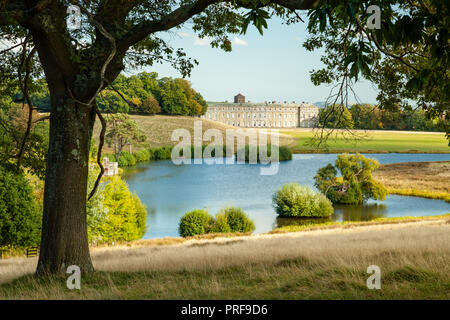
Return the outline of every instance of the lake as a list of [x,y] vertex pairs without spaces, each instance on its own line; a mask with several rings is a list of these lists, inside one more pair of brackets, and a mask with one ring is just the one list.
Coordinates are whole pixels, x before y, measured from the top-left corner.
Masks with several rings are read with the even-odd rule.
[[[147,221],[149,228],[144,238],[159,238],[169,236],[178,236],[178,223],[185,212],[198,208],[207,208],[213,216],[224,206],[239,206],[254,220],[256,228],[255,233],[265,233],[277,226],[277,216],[272,205],[272,194],[284,184],[290,182],[313,186],[314,182],[313,178],[319,168],[335,161],[337,154],[295,154],[292,161],[280,162],[278,174],[270,176],[260,175],[260,164],[210,165],[205,164],[195,165],[175,165],[170,161],[157,161],[139,164],[124,171],[124,178],[127,182],[131,191],[136,193],[147,207],[148,214]],[[450,213],[450,204],[445,201],[404,196],[390,195],[383,201],[369,201],[363,206],[336,206],[333,219],[339,221],[369,220],[376,217],[392,217],[436,215]],[[450,154],[391,154],[372,154],[364,156],[377,159],[381,164],[424,161],[450,161]]]

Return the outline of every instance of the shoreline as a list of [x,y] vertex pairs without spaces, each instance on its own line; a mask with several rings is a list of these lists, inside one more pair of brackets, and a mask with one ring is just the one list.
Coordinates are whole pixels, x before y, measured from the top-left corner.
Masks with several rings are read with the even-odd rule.
[[[129,249],[136,248],[176,246],[183,245],[190,243],[218,241],[228,240],[232,241],[246,239],[261,239],[267,236],[304,233],[331,230],[360,229],[383,226],[396,225],[410,225],[424,223],[450,223],[450,212],[444,215],[428,216],[379,218],[369,221],[356,221],[332,222],[319,224],[299,225],[286,226],[276,228],[268,232],[259,234],[243,233],[212,233],[187,237],[168,237],[136,240],[128,242],[118,242],[114,245],[110,244],[89,245],[91,253],[101,250]],[[23,255],[19,255],[7,256],[0,260],[0,267],[3,261],[12,261],[16,259],[27,260],[37,259],[35,258],[27,258]]]

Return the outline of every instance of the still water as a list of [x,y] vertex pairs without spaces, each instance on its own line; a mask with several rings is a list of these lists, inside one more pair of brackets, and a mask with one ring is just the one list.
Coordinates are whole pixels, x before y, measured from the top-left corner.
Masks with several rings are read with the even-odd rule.
[[[313,186],[314,182],[313,178],[319,168],[336,160],[337,154],[296,154],[291,161],[281,162],[277,175],[267,176],[260,175],[260,164],[212,165],[175,165],[170,161],[159,161],[140,164],[135,167],[125,170],[124,177],[132,191],[136,193],[147,207],[148,215],[147,219],[148,231],[144,238],[157,238],[169,236],[178,236],[178,224],[184,213],[196,208],[207,208],[213,216],[224,206],[239,206],[254,220],[256,228],[255,233],[270,232],[277,224],[277,216],[272,205],[272,194],[284,184],[290,182]],[[364,206],[336,206],[333,219],[340,221],[368,220],[378,217],[420,216],[450,213],[450,204],[443,201],[413,197],[390,195],[383,201],[370,201]],[[450,154],[373,154],[365,156],[377,159],[381,164],[405,162],[450,160]]]

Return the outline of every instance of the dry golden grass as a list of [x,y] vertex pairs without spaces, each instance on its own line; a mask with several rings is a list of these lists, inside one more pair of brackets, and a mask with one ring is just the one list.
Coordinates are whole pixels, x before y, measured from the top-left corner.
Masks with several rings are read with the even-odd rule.
[[445,215],[435,216],[407,217],[382,218],[378,218],[370,221],[355,221],[333,222],[333,221],[322,223],[315,223],[300,225],[289,225],[278,227],[269,232],[268,234],[274,234],[294,232],[298,232],[319,230],[342,229],[353,228],[365,226],[387,225],[390,224],[400,224],[417,222],[430,221],[438,221],[447,220],[450,224],[450,214],[443,214]]
[[334,261],[343,260],[352,261],[385,251],[394,250],[400,252],[414,252],[419,255],[427,251],[438,253],[450,258],[450,226],[442,221],[421,222],[408,224],[384,225],[346,229],[323,230],[277,235],[269,235],[229,238],[220,238],[213,240],[190,240],[180,245],[152,248],[138,248],[134,250],[118,248],[93,251],[93,258],[96,269],[104,271],[165,271],[204,270],[218,269],[238,265],[272,262],[276,262],[301,256],[310,259],[317,259],[325,261]]
[[380,168],[373,172],[373,177],[384,185],[388,189],[389,193],[407,195],[412,195],[450,200],[450,162],[418,162],[400,163],[381,165]]
[[[142,128],[147,136],[147,141],[144,143],[153,147],[159,147],[173,145],[178,143],[171,140],[172,132],[177,129],[187,129],[190,133],[193,140],[194,134],[194,122],[201,120],[203,133],[209,129],[216,129],[221,132],[225,143],[225,134],[227,129],[238,129],[235,127],[217,122],[190,116],[172,116],[156,115],[152,116],[136,115],[131,115],[131,118],[136,121],[138,125]],[[286,135],[280,134],[280,145],[295,145],[297,139]],[[98,137],[100,130],[100,124],[97,120],[94,130],[94,137]],[[104,150],[106,152],[110,152],[113,150],[106,145]],[[259,129],[241,129],[245,132],[254,131]],[[139,146],[135,148],[139,150]],[[208,142],[203,143],[208,145]]]
[[[84,298],[95,299],[112,298],[119,299],[128,298],[132,299],[145,298],[167,299],[188,298],[193,299],[216,298],[263,299],[336,298],[450,298],[450,224],[443,220],[410,223],[370,226],[269,235],[247,236],[209,240],[188,240],[181,244],[167,246],[98,248],[92,251],[93,264],[98,272],[84,279],[81,292],[72,292],[64,288],[64,278],[42,280],[26,277],[9,284],[0,286],[0,298],[43,298],[47,299]],[[0,283],[34,272],[37,259],[11,259],[0,262]],[[367,267],[374,264],[382,269],[382,290],[367,290],[365,284]]]

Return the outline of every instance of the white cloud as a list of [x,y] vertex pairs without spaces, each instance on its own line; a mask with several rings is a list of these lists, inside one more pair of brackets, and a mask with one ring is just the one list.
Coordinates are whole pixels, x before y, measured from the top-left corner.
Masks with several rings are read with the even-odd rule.
[[210,39],[207,37],[203,38],[198,38],[194,41],[194,45],[202,46],[209,45],[210,43]]
[[241,46],[246,46],[249,44],[246,41],[242,40],[237,37],[235,37],[232,42],[234,45]]
[[191,34],[187,32],[177,32],[177,35],[181,37],[182,38],[187,38],[191,37]]

